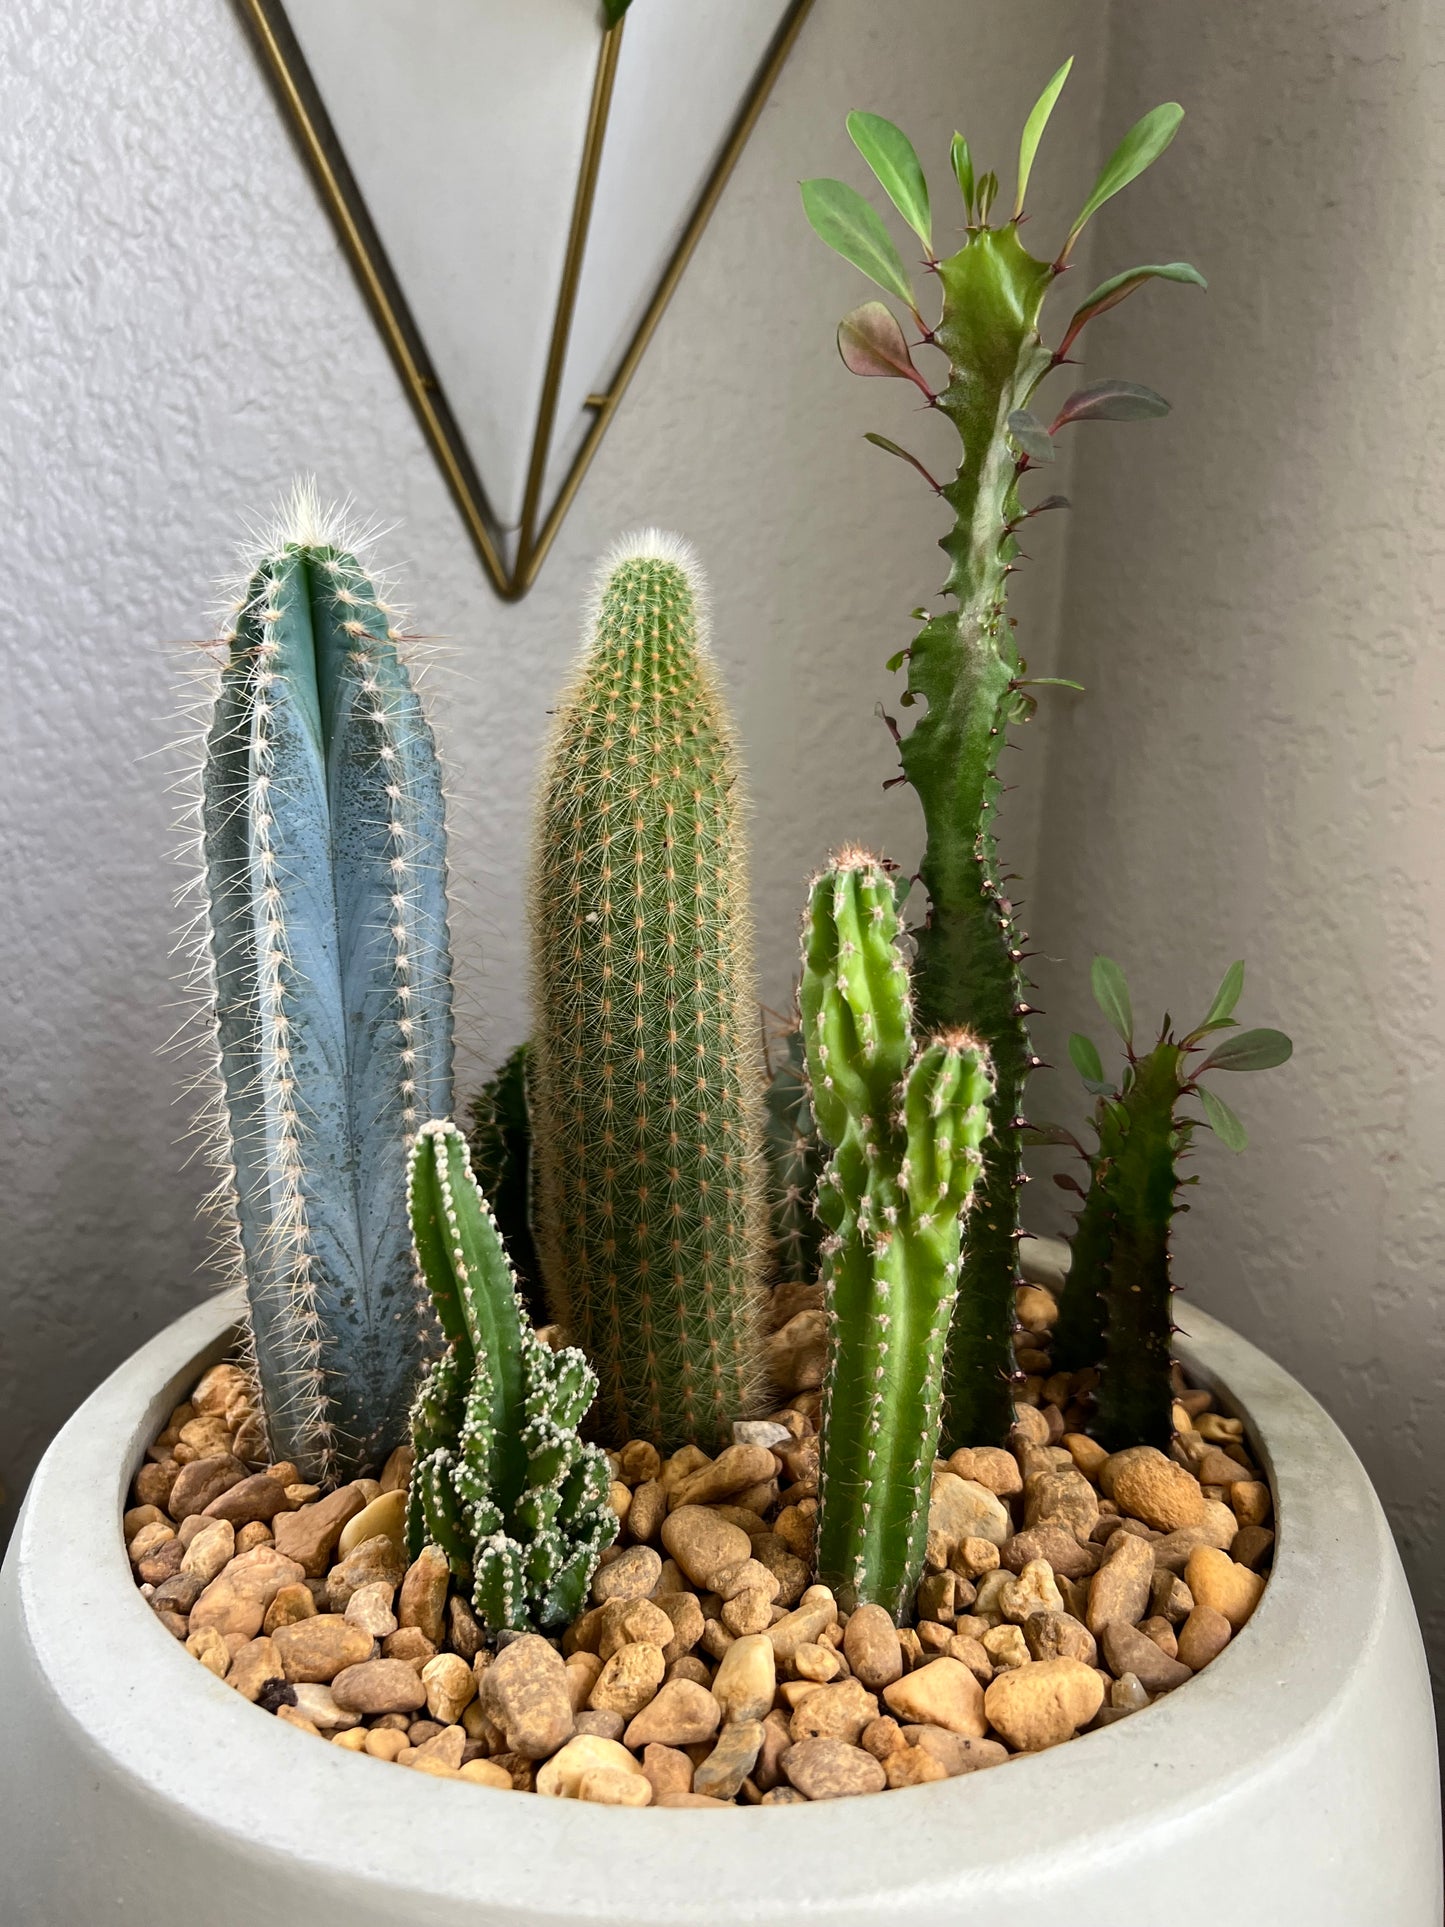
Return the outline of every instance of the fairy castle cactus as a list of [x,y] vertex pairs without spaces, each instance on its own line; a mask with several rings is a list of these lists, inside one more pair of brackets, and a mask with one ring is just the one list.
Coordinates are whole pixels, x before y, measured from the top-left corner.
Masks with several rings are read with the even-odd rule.
[[779,1057],[767,1085],[765,1097],[765,1141],[768,1175],[768,1200],[776,1282],[811,1284],[818,1274],[824,1230],[813,1207],[824,1164],[824,1152],[816,1127],[806,1075],[801,1029],[787,1031]]
[[442,1547],[459,1584],[469,1587],[478,1616],[489,1631],[542,1629],[567,1623],[581,1608],[600,1555],[616,1536],[618,1520],[609,1503],[610,1472],[604,1453],[581,1442],[576,1429],[595,1392],[596,1380],[579,1350],[551,1351],[532,1330],[496,1223],[471,1170],[465,1138],[455,1124],[436,1120],[422,1127],[407,1169],[407,1199],[417,1258],[448,1345],[419,1392],[411,1419],[416,1460],[408,1497],[407,1538],[413,1559],[428,1542]]
[[452,1032],[442,787],[430,732],[399,650],[393,618],[341,529],[302,487],[256,559],[235,610],[206,741],[201,800],[207,970],[224,1089],[215,1151],[233,1250],[246,1284],[255,1361],[271,1452],[314,1480],[365,1472],[403,1438],[424,1342],[410,1240],[400,1206],[408,1146],[420,1120],[451,1108]]
[[903,132],[874,114],[850,114],[848,132],[896,209],[920,241],[941,296],[938,320],[925,323],[910,278],[884,221],[857,191],[836,180],[803,183],[805,212],[819,236],[900,302],[924,343],[947,360],[947,376],[937,391],[917,366],[895,313],[875,299],[848,315],[839,328],[839,352],[852,373],[906,378],[955,426],[962,447],[956,474],[940,484],[914,457],[881,435],[867,438],[912,463],[955,514],[941,545],[950,564],[942,592],[951,606],[929,617],[889,667],[908,666],[903,704],[923,712],[900,744],[902,768],[922,804],[927,839],[919,873],[931,906],[916,939],[915,992],[922,1025],[965,1027],[985,1041],[994,1067],[992,1129],[970,1231],[950,1353],[945,1440],[956,1445],[998,1439],[1009,1425],[1024,1085],[1034,1064],[1027,1029],[1026,941],[995,840],[1001,758],[1011,727],[1028,719],[1034,700],[1006,609],[1006,584],[1021,554],[1017,531],[1030,516],[1064,503],[1060,496],[1024,508],[1018,488],[1024,474],[1054,459],[1054,437],[1070,422],[1161,415],[1168,406],[1148,389],[1110,380],[1070,395],[1047,426],[1031,409],[1039,384],[1069,357],[1083,326],[1152,277],[1203,284],[1196,271],[1182,262],[1135,269],[1106,281],[1080,306],[1052,352],[1039,335],[1042,306],[1091,215],[1164,151],[1183,116],[1176,104],[1157,107],[1125,135],[1053,260],[1033,257],[1019,235],[1029,177],[1043,131],[1072,63],[1052,78],[1024,127],[1012,215],[999,226],[990,225],[998,177],[976,174],[968,143],[956,134],[951,156],[967,222],[962,246],[942,259],[934,252],[929,191],[917,156]]
[[698,570],[686,546],[652,531],[621,544],[603,567],[589,642],[574,685],[561,707],[539,801],[533,905],[534,1027],[531,1095],[535,1214],[545,1285],[556,1315],[596,1368],[609,1437],[645,1437],[664,1447],[718,1444],[761,1387],[759,1286],[766,1236],[758,1061],[739,775],[732,733],[703,639]]
[[[1098,1050],[1088,1038],[1076,1034],[1070,1041],[1071,1058],[1098,1101],[1099,1150],[1075,1237],[1075,1255],[1063,1300],[1075,1323],[1065,1335],[1071,1359],[1055,1354],[1056,1366],[1075,1370],[1072,1360],[1104,1366],[1093,1432],[1111,1451],[1139,1443],[1166,1447],[1172,1435],[1170,1231],[1181,1185],[1197,1183],[1179,1172],[1197,1130],[1204,1124],[1232,1151],[1244,1149],[1246,1134],[1231,1108],[1200,1080],[1207,1072],[1264,1070],[1286,1062],[1293,1050],[1289,1037],[1276,1029],[1247,1029],[1214,1045],[1202,1061],[1193,1062],[1215,1031],[1236,1028],[1232,1013],[1243,988],[1244,964],[1231,965],[1202,1024],[1177,1038],[1166,1015],[1154,1046],[1142,1056],[1134,1050],[1132,1004],[1123,974],[1109,958],[1094,961],[1092,980],[1096,1001],[1125,1044],[1126,1068],[1118,1086],[1107,1084]],[[1204,1118],[1180,1114],[1180,1104],[1198,1098]],[[1091,1332],[1101,1348],[1086,1356]]]
[[847,850],[814,881],[805,925],[800,1003],[815,1115],[832,1155],[818,1190],[818,1211],[829,1229],[823,1272],[832,1341],[822,1419],[818,1574],[847,1604],[882,1603],[895,1617],[908,1611],[924,1559],[931,1471],[939,1437],[945,1342],[958,1285],[962,1219],[980,1169],[991,1087],[986,1054],[962,1032],[916,1041],[893,883],[876,858]]
[[540,1267],[530,1222],[530,1130],[527,1107],[526,1080],[531,1047],[525,1043],[517,1046],[472,1101],[469,1108],[469,1143],[472,1167],[491,1208],[508,1253],[528,1312],[535,1322],[545,1323],[545,1303],[541,1288]]

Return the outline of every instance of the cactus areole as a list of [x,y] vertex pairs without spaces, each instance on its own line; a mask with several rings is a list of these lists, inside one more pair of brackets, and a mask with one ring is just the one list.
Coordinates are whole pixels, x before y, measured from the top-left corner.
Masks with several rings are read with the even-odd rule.
[[1018,487],[1025,473],[1054,459],[1053,436],[1070,421],[1142,418],[1167,411],[1162,399],[1130,383],[1104,382],[1068,398],[1050,426],[1033,415],[1030,406],[1043,379],[1063,362],[1084,323],[1152,277],[1201,282],[1186,263],[1133,270],[1094,291],[1052,352],[1040,337],[1041,309],[1087,219],[1167,147],[1183,113],[1171,103],[1143,117],[1112,156],[1056,259],[1038,259],[1023,245],[1019,226],[1033,158],[1071,62],[1053,77],[1023,130],[1014,213],[1001,227],[988,224],[999,183],[992,173],[976,178],[967,142],[955,135],[952,160],[967,223],[962,247],[942,258],[934,252],[929,191],[914,149],[900,130],[873,114],[850,114],[849,135],[920,242],[941,296],[937,324],[924,323],[903,259],[873,205],[841,181],[804,182],[804,208],[817,234],[904,305],[924,344],[947,358],[947,380],[934,392],[891,309],[873,300],[846,317],[839,330],[839,351],[850,372],[912,381],[957,430],[962,452],[954,477],[940,484],[906,451],[876,434],[868,439],[911,462],[954,512],[954,524],[940,542],[949,564],[942,592],[952,606],[928,618],[891,666],[907,661],[905,705],[922,713],[900,743],[902,768],[923,806],[926,840],[919,872],[930,906],[916,937],[915,997],[918,1020],[926,1028],[963,1026],[986,1044],[993,1064],[992,1126],[971,1219],[950,1346],[944,1438],[949,1446],[999,1439],[1011,1421],[1012,1346],[1024,1086],[1031,1067],[1024,937],[994,836],[1002,757],[1011,727],[1028,719],[1035,703],[1006,608],[1006,584],[1021,554],[1017,531],[1029,515],[1063,503],[1057,496],[1024,508]]
[[273,1458],[291,1460],[308,1479],[356,1475],[403,1440],[426,1335],[402,1199],[408,1146],[420,1121],[452,1107],[452,1031],[442,786],[429,728],[396,646],[396,630],[375,585],[304,488],[254,566],[237,607],[206,743],[201,806],[209,965],[223,1093],[216,1148],[231,1248],[246,1286],[257,1376]]
[[559,1320],[596,1369],[607,1437],[716,1448],[760,1391],[759,1284],[766,1241],[766,1199],[761,1146],[760,1067],[738,766],[730,727],[702,637],[698,571],[682,543],[651,533],[627,541],[603,567],[592,638],[560,715],[545,773],[534,862],[534,1073],[530,1084],[537,1229],[546,1288]]

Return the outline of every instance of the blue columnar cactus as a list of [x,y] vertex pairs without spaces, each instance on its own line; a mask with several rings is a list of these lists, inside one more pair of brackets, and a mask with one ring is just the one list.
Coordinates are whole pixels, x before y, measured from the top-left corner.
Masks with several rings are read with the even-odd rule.
[[201,822],[210,983],[223,1088],[217,1158],[223,1169],[219,1191],[246,1286],[256,1370],[272,1456],[293,1461],[308,1480],[353,1475],[373,1467],[404,1437],[425,1335],[403,1200],[407,1152],[419,1122],[452,1107],[452,1030],[443,797],[432,737],[401,655],[392,614],[336,523],[302,487],[254,559],[227,635],[202,770]]
[[814,1113],[832,1156],[818,1187],[818,1213],[830,1230],[822,1267],[832,1339],[822,1418],[818,1574],[847,1604],[882,1603],[895,1616],[908,1612],[924,1559],[931,1474],[941,1423],[945,1343],[958,1286],[963,1216],[981,1168],[992,1086],[986,1055],[971,1038],[954,1031],[916,1042],[893,883],[876,858],[848,850],[814,881],[805,927],[800,1002]]
[[604,1454],[579,1440],[576,1427],[595,1396],[596,1379],[579,1350],[552,1351],[538,1338],[526,1315],[498,1228],[471,1170],[465,1137],[451,1122],[433,1121],[421,1130],[410,1160],[407,1195],[414,1247],[448,1346],[423,1383],[412,1416],[415,1463],[408,1501],[407,1534],[413,1558],[427,1542],[441,1546],[459,1583],[469,1587],[478,1616],[491,1632],[563,1625],[580,1611],[600,1555],[616,1536],[619,1521],[609,1502],[610,1472]]

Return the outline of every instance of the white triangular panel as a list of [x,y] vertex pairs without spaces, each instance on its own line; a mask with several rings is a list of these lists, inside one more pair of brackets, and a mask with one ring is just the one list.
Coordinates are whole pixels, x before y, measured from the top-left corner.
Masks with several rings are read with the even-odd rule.
[[[287,0],[286,15],[496,519],[507,530],[519,526],[602,38],[599,0]],[[684,229],[785,14],[789,0],[635,0],[627,17],[558,406],[542,509],[544,515],[591,420],[585,398],[607,388]]]

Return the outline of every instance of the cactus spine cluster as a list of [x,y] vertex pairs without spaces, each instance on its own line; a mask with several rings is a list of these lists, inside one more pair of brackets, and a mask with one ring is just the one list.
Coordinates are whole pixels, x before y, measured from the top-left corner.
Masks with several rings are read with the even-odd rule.
[[[1099,1052],[1089,1039],[1076,1034],[1070,1041],[1071,1057],[1098,1101],[1099,1149],[1076,1231],[1074,1260],[1064,1295],[1064,1312],[1078,1291],[1066,1340],[1081,1365],[1103,1365],[1092,1432],[1112,1451],[1140,1443],[1166,1447],[1173,1433],[1171,1380],[1172,1296],[1170,1232],[1181,1186],[1198,1182],[1179,1171],[1197,1130],[1207,1126],[1232,1150],[1243,1149],[1247,1139],[1237,1116],[1201,1079],[1213,1071],[1255,1071],[1283,1064],[1293,1052],[1289,1037],[1275,1029],[1245,1030],[1215,1045],[1201,1061],[1193,1062],[1215,1031],[1237,1029],[1232,1014],[1243,987],[1243,963],[1231,965],[1202,1024],[1177,1039],[1166,1014],[1154,1047],[1141,1056],[1134,1049],[1132,1003],[1123,974],[1110,958],[1095,958],[1091,980],[1096,1000],[1125,1045],[1126,1065],[1117,1087],[1106,1082]],[[1179,1113],[1187,1098],[1198,1098],[1204,1117]],[[1054,1362],[1066,1370],[1078,1368],[1057,1355]],[[1098,1348],[1090,1358],[1084,1350],[1092,1337]]]
[[248,1297],[255,1361],[271,1452],[314,1480],[372,1469],[403,1436],[425,1335],[401,1198],[408,1146],[420,1121],[452,1106],[452,1030],[442,787],[431,735],[402,658],[389,609],[339,530],[300,488],[279,529],[265,541],[237,604],[206,741],[201,810],[207,948],[223,1094],[216,1161]]
[[471,1171],[465,1138],[454,1124],[434,1120],[422,1128],[409,1161],[407,1199],[416,1256],[448,1345],[419,1392],[411,1421],[416,1457],[408,1500],[407,1537],[413,1558],[427,1542],[441,1547],[487,1629],[495,1633],[563,1625],[580,1610],[601,1553],[616,1536],[618,1520],[609,1503],[610,1473],[604,1454],[579,1440],[576,1428],[594,1396],[596,1381],[580,1351],[569,1348],[553,1352],[537,1337],[527,1318],[497,1226]]
[[914,1037],[908,971],[897,944],[900,932],[892,881],[874,857],[845,851],[814,882],[805,926],[800,1001],[815,1115],[832,1154],[818,1191],[818,1211],[832,1233],[824,1249],[824,1279],[832,1342],[822,1421],[818,1573],[848,1604],[881,1603],[895,1616],[907,1611],[923,1564],[931,1473],[939,1436],[945,1342],[957,1290],[963,1214],[979,1171],[991,1090],[986,1054],[966,1035],[949,1031],[920,1044]]
[[939,319],[925,324],[907,271],[886,227],[869,202],[838,180],[803,183],[804,208],[818,235],[902,303],[925,344],[945,355],[948,378],[936,392],[916,365],[897,318],[876,300],[850,314],[839,327],[839,352],[853,373],[907,378],[954,424],[962,447],[957,473],[940,485],[913,457],[878,435],[869,439],[914,463],[955,514],[941,545],[950,563],[942,591],[952,606],[928,618],[891,666],[907,661],[905,704],[923,712],[900,746],[902,767],[923,805],[926,839],[920,874],[931,908],[916,936],[915,994],[922,1025],[965,1027],[985,1041],[993,1063],[992,1127],[969,1235],[949,1359],[945,1440],[956,1445],[1000,1438],[1010,1423],[1024,1086],[1034,1064],[1027,1029],[1029,987],[1021,972],[1026,944],[995,835],[1002,755],[1012,727],[1026,720],[1034,705],[1006,606],[1006,584],[1021,554],[1016,532],[1027,518],[1063,498],[1023,508],[1018,483],[1028,470],[1054,458],[1053,436],[1070,421],[1162,414],[1167,404],[1129,383],[1103,383],[1069,398],[1050,427],[1029,411],[1040,382],[1064,360],[1084,324],[1150,277],[1200,281],[1186,263],[1139,269],[1106,283],[1080,308],[1054,352],[1040,338],[1040,310],[1087,219],[1167,147],[1182,114],[1172,103],[1143,118],[1114,153],[1056,259],[1038,260],[1024,247],[1019,230],[1033,157],[1071,62],[1052,79],[1024,128],[1013,213],[1000,227],[988,222],[999,184],[992,173],[977,178],[967,142],[955,135],[952,158],[967,223],[963,245],[945,258],[934,254],[929,190],[913,147],[898,128],[872,114],[851,114],[848,132],[892,202],[921,242],[941,295]]
[[758,1056],[738,765],[731,730],[702,638],[698,573],[687,549],[651,533],[624,544],[604,566],[591,639],[554,733],[539,810],[533,903],[534,1015],[532,1109],[537,1227],[545,1285],[557,1316],[596,1368],[609,1436],[648,1438],[663,1447],[718,1444],[752,1404],[761,1381],[759,1282],[766,1237]]

